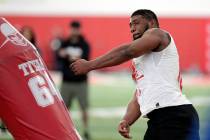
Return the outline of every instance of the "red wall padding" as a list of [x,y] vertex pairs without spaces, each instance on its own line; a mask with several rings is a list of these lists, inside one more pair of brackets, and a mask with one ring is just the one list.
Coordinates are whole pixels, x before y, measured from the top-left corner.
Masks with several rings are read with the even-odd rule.
[[[81,21],[83,26],[83,32],[91,45],[92,51],[91,57],[94,58],[106,52],[112,48],[119,45],[131,41],[131,36],[129,32],[129,17],[64,17],[57,17],[51,16],[47,17],[29,16],[4,16],[10,22],[16,27],[19,28],[25,25],[29,25],[34,29],[37,36],[38,43],[38,47],[40,47],[43,53],[42,54],[45,61],[49,68],[52,69],[54,62],[53,57],[53,53],[50,47],[50,41],[58,30],[60,30],[65,37],[68,33],[69,29],[68,26],[70,21],[75,19]],[[160,24],[162,28],[170,32],[173,36],[178,48],[180,54],[181,66],[181,70],[186,71],[193,67],[197,67],[203,72],[207,72],[205,64],[207,60],[205,54],[207,46],[206,39],[206,27],[210,20],[206,18],[180,18],[160,18]],[[112,69],[122,69],[129,65],[129,62],[122,65]]]

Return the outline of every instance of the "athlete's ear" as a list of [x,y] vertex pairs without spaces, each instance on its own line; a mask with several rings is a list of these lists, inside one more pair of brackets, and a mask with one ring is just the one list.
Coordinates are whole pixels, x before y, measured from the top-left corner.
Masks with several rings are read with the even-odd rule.
[[153,19],[149,21],[149,27],[155,27],[155,23],[156,24],[154,20]]

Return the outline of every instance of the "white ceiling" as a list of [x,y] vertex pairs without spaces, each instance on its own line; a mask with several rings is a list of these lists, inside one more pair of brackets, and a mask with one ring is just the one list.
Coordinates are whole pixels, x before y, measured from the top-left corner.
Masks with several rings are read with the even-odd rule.
[[78,16],[76,15],[85,16],[98,16],[96,15],[105,16],[126,16],[131,14],[134,10],[143,8],[152,10],[158,14],[158,16],[190,16],[194,17],[196,16],[201,17],[206,16],[210,17],[210,0],[0,0],[0,14],[17,15],[34,15],[32,14],[39,15],[71,15]]

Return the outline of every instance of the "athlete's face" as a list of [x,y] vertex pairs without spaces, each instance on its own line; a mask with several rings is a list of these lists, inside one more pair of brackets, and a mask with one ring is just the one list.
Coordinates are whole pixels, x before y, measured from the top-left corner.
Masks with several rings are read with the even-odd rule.
[[137,16],[132,16],[130,19],[130,32],[132,33],[133,39],[134,40],[135,40],[141,37],[146,30],[149,29],[149,21],[140,15],[135,15]]

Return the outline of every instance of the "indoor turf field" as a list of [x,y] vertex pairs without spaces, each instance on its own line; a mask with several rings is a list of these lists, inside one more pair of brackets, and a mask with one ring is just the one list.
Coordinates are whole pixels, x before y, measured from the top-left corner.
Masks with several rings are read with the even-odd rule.
[[[90,95],[90,131],[92,140],[123,140],[123,138],[118,134],[117,129],[118,124],[123,114],[124,114],[127,103],[132,96],[135,88],[134,84],[129,76],[124,74],[104,74],[91,74]],[[201,128],[200,132],[201,136],[201,140],[204,138],[205,126],[207,123],[206,119],[206,115],[207,109],[210,104],[210,85],[201,82],[197,83],[193,83],[190,81],[185,81],[184,77],[184,84],[183,93],[193,102],[195,106],[198,111],[200,118],[200,124]],[[136,122],[133,126],[131,130],[131,134],[134,140],[142,140],[146,129],[146,119],[141,119]],[[78,109],[78,105],[75,101],[73,107],[71,110],[71,115],[75,123],[75,125],[82,136],[83,129],[82,131],[82,124],[80,121],[80,115]],[[0,140],[12,140],[11,135],[7,134],[0,135]]]

